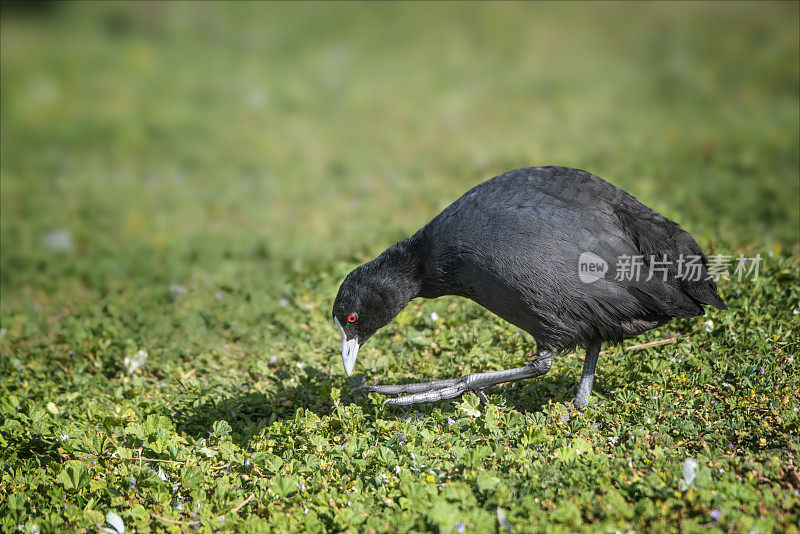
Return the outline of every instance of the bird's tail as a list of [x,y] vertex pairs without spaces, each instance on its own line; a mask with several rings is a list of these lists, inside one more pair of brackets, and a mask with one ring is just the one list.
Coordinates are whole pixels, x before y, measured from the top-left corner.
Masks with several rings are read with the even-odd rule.
[[666,284],[682,292],[698,305],[709,305],[726,311],[727,306],[717,292],[717,284],[708,274],[708,261],[701,248],[693,238],[675,222],[661,215],[636,200],[628,209],[618,209],[616,213],[624,228],[644,258],[645,264],[652,258],[661,261],[666,260],[667,276]]

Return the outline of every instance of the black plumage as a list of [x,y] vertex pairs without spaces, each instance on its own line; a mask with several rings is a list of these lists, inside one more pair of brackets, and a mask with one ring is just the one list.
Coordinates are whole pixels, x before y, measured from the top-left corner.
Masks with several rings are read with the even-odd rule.
[[[632,196],[589,172],[560,167],[534,167],[509,171],[472,188],[411,237],[393,245],[375,259],[353,270],[341,285],[332,310],[342,335],[344,363],[349,375],[358,347],[397,315],[412,299],[456,295],[471,299],[535,337],[538,353],[537,361],[511,375],[511,380],[529,377],[533,365],[539,374],[547,371],[552,354],[579,346],[585,347],[588,355],[576,405],[582,406],[591,389],[596,354],[602,341],[618,341],[641,333],[673,318],[703,315],[702,304],[727,309],[707,271],[708,261],[696,241],[677,224],[639,202]],[[436,400],[507,381],[508,376],[485,373],[451,380],[399,386],[370,386],[362,389],[386,394],[413,393],[388,402],[399,404]],[[600,267],[608,265],[604,275],[585,278],[586,258]]]

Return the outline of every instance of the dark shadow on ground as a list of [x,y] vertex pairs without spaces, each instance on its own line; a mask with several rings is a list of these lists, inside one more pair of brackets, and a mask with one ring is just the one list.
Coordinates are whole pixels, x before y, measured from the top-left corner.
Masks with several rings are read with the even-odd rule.
[[[305,367],[300,375],[285,370],[277,374],[269,385],[270,392],[245,391],[237,395],[222,395],[211,393],[191,405],[174,406],[173,418],[178,431],[199,438],[209,437],[215,421],[226,421],[231,427],[231,438],[237,445],[245,446],[266,427],[276,421],[294,418],[299,408],[307,409],[320,417],[328,416],[333,408],[330,390],[334,387],[341,389],[341,402],[345,405],[353,403],[363,406],[368,419],[377,417],[377,412],[373,409],[374,403],[367,394],[350,390],[362,383],[364,376],[359,373],[345,381],[339,374],[332,378],[328,373],[313,367]],[[497,386],[486,391],[492,401],[492,396],[502,396],[505,400],[505,405],[523,413],[540,411],[551,399],[566,403],[574,393],[574,384],[569,381],[545,378]],[[460,397],[449,401],[398,408],[390,411],[386,416],[407,417],[411,414],[424,417],[438,407],[442,411],[455,413]],[[414,381],[410,378],[399,383]]]
[[350,396],[350,390],[357,385],[362,375],[355,375],[344,382],[340,376],[335,376],[332,380],[328,373],[317,368],[305,366],[301,374],[291,373],[285,370],[275,375],[269,385],[270,391],[266,393],[251,391],[228,396],[211,393],[193,405],[176,406],[173,417],[178,431],[198,438],[209,437],[214,421],[226,421],[231,427],[231,436],[234,442],[241,446],[246,445],[251,439],[274,421],[294,418],[298,408],[304,408],[321,417],[328,415],[334,406],[331,397],[331,387],[340,388],[342,404],[350,404],[358,394]]
[[507,406],[516,410],[521,413],[530,413],[542,411],[543,407],[551,400],[555,402],[570,402],[574,396],[576,383],[571,380],[545,376],[547,377],[530,380],[525,380],[492,388],[485,392],[490,396],[500,394],[505,400]]

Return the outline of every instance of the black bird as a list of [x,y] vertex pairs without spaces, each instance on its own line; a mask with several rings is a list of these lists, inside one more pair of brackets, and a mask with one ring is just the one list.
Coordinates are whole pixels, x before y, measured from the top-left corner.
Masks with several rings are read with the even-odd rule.
[[587,351],[574,405],[582,410],[591,392],[601,343],[635,336],[675,318],[703,315],[703,304],[727,310],[707,269],[709,263],[696,241],[676,223],[639,202],[634,197],[589,172],[561,167],[533,167],[509,171],[479,184],[450,205],[413,236],[395,244],[373,260],[356,268],[344,279],[333,305],[333,317],[342,338],[342,356],[346,374],[351,375],[359,347],[407,306],[412,299],[456,295],[469,298],[532,335],[537,345],[536,359],[524,367],[501,371],[471,374],[458,378],[399,385],[360,386],[360,390],[386,395],[407,394],[386,400],[387,404],[402,405],[448,399],[470,391],[485,399],[481,390],[497,384],[541,376],[549,371],[553,355],[582,345]]

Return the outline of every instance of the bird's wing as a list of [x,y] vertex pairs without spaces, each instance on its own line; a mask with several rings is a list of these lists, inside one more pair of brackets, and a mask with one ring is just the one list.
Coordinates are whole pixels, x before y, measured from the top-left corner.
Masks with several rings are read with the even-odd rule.
[[[540,324],[562,341],[572,335],[579,343],[591,339],[620,339],[637,330],[636,324],[652,326],[671,317],[684,317],[702,314],[700,303],[723,304],[707,281],[688,285],[676,278],[676,270],[668,271],[666,282],[650,266],[650,255],[675,263],[682,254],[703,254],[694,240],[675,223],[651,210],[626,193],[590,173],[559,168],[514,170],[476,187],[443,212],[429,226],[433,262],[457,289],[454,293],[475,298],[475,291],[483,291],[478,301],[489,309],[503,305],[490,292],[508,297],[519,291],[536,313]],[[580,265],[583,253],[590,253],[602,259],[608,267],[604,276],[588,282],[581,279]],[[640,256],[638,274],[625,267],[625,262]],[[717,302],[701,287],[704,282]],[[514,315],[514,311],[505,309],[506,315]]]
[[[541,192],[547,195],[558,205],[575,207],[582,215],[573,221],[579,245],[593,244],[586,232],[595,234],[595,245],[604,244],[619,256],[632,254],[640,256],[649,273],[654,270],[658,271],[658,279],[670,287],[688,296],[696,305],[707,304],[722,309],[727,308],[717,293],[717,287],[713,279],[708,276],[708,261],[701,248],[691,236],[676,223],[641,203],[636,198],[593,174],[584,171],[559,167],[525,169],[520,174]],[[632,293],[644,297],[648,290],[660,292],[656,284],[643,287],[634,285],[630,287]],[[687,267],[693,261],[697,267]]]

